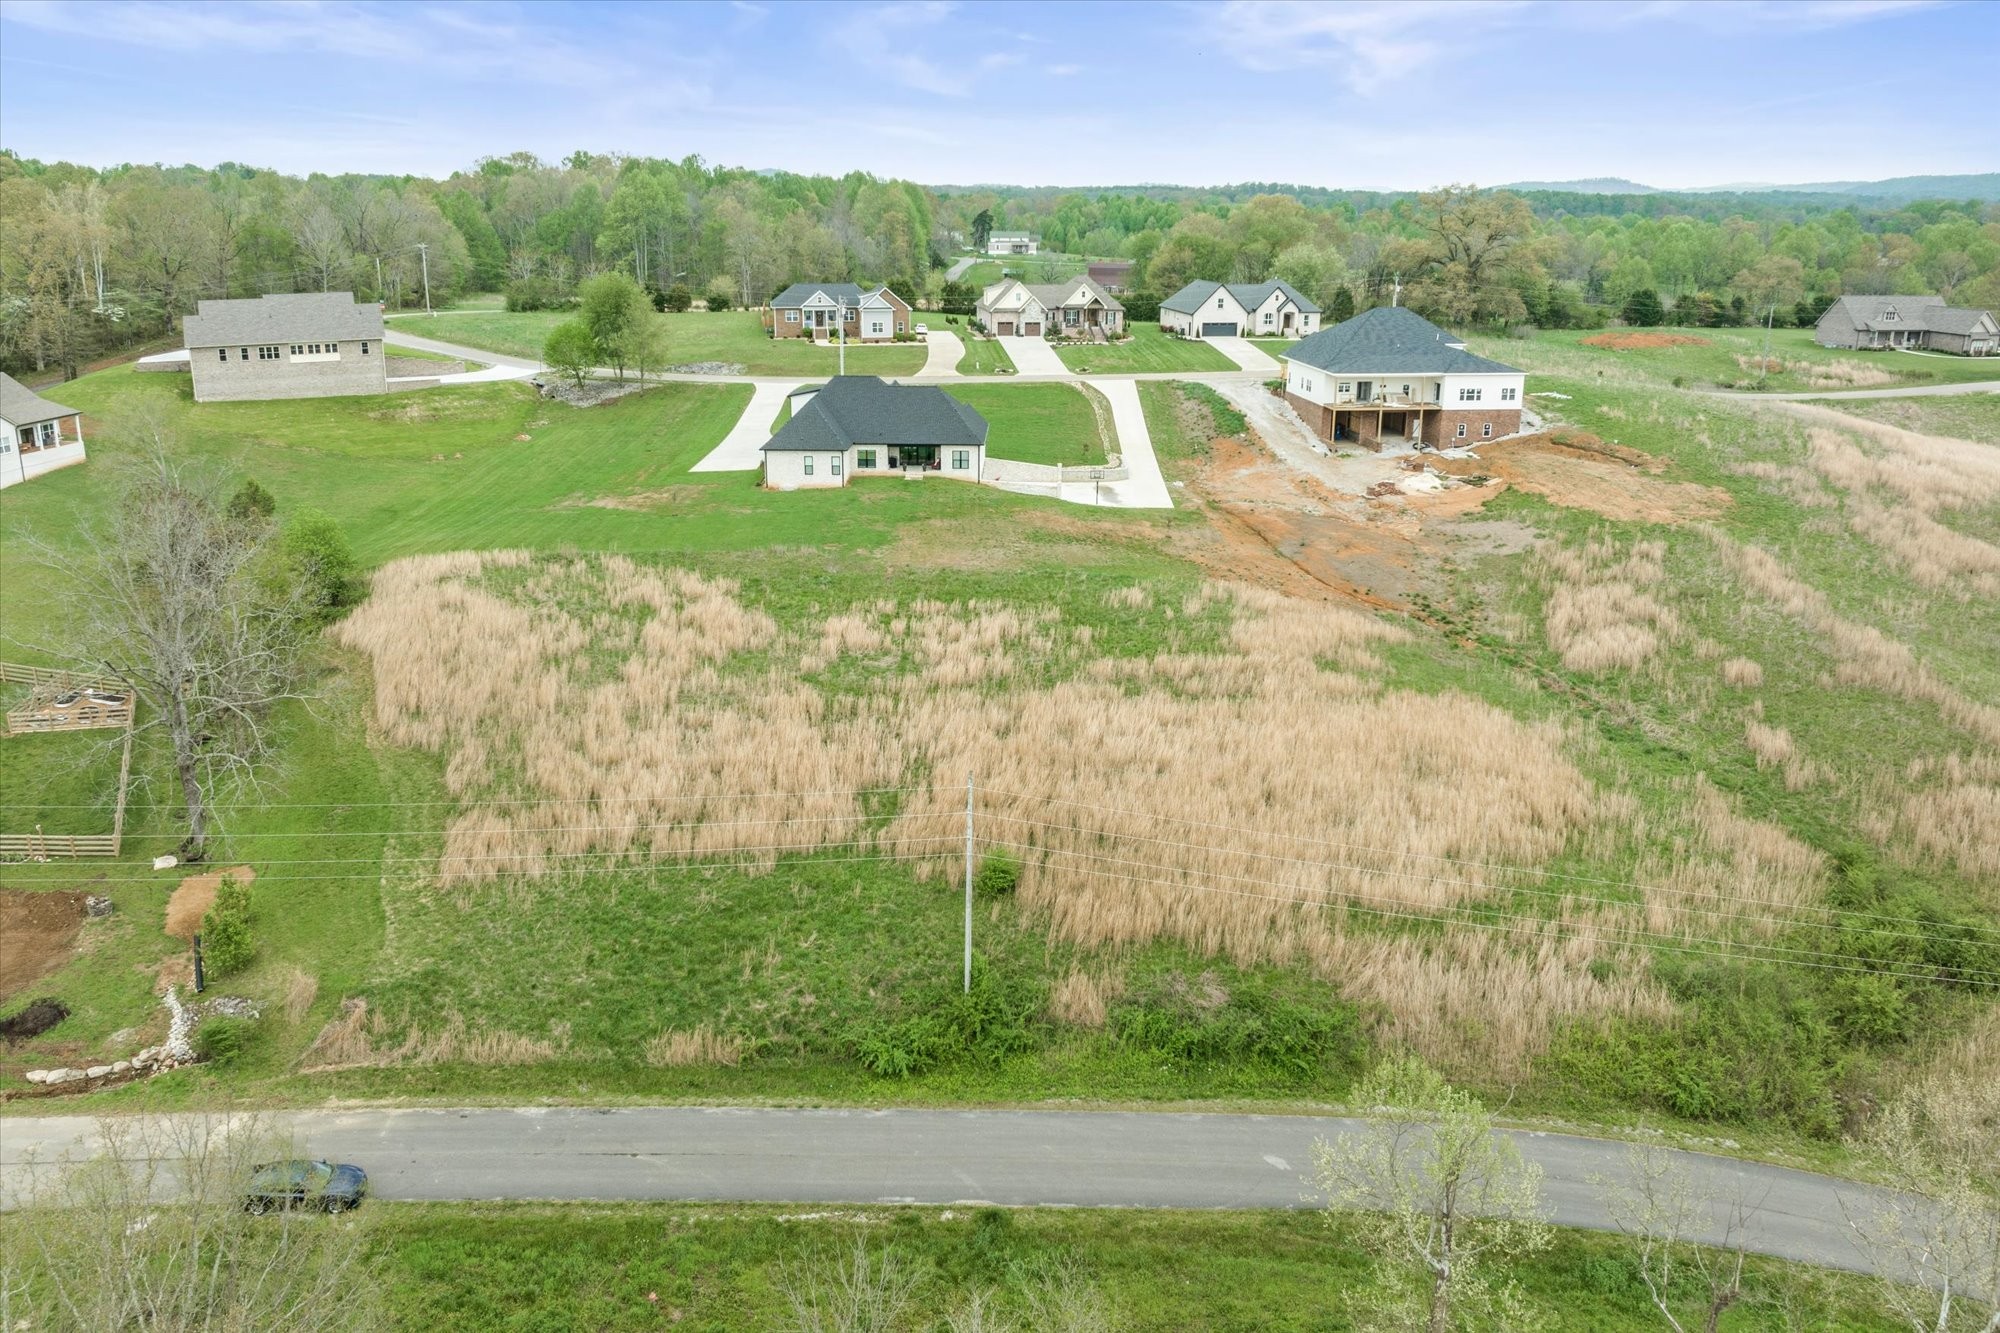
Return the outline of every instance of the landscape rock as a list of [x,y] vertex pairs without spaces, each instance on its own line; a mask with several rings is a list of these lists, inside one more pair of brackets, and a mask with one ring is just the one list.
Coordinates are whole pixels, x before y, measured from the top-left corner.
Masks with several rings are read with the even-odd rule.
[[106,895],[91,894],[85,897],[85,912],[87,917],[98,918],[109,916],[114,911],[114,904],[111,898]]
[[47,1081],[51,1071],[38,1069],[27,1071],[25,1077],[31,1084],[41,1084]]
[[89,1066],[85,1071],[85,1077],[92,1080],[108,1076],[112,1071],[112,1067],[108,1065]]
[[116,1074],[123,1074],[131,1072],[134,1067],[133,1062],[129,1060],[117,1060],[111,1066],[111,1073]]
[[192,1063],[196,1057],[189,1039],[198,1017],[193,1010],[183,1005],[178,996],[176,987],[170,986],[163,1000],[171,1015],[169,1036],[159,1049],[166,1062],[174,1063]]
[[746,374],[748,369],[743,364],[717,361],[705,361],[701,362],[676,364],[666,367],[663,373],[680,374],[723,375],[736,376]]
[[255,1001],[240,996],[222,996],[207,1001],[194,1008],[199,1017],[222,1016],[239,1018],[256,1019],[261,1016],[261,1006]]
[[49,1085],[56,1085],[85,1080],[86,1076],[83,1071],[69,1068],[62,1068],[48,1072],[44,1082]]

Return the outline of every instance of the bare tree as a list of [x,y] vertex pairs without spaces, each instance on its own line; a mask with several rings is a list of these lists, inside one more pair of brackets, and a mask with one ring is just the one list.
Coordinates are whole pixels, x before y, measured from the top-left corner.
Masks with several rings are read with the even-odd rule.
[[897,1325],[925,1274],[923,1268],[907,1263],[890,1247],[871,1257],[864,1240],[857,1238],[847,1261],[788,1266],[778,1282],[793,1312],[793,1326],[801,1333],[886,1333]]
[[1935,1077],[1919,1082],[1880,1112],[1859,1145],[1881,1161],[1898,1188],[1843,1205],[1852,1231],[1879,1278],[1882,1304],[1914,1333],[1956,1333],[1957,1329],[2000,1333],[2000,1201],[1992,1191],[2000,1173],[2000,1097],[1990,1068],[1968,1080]]
[[87,527],[61,549],[36,541],[38,560],[60,573],[72,591],[65,641],[50,650],[61,660],[87,663],[128,686],[142,700],[139,728],[165,731],[189,825],[182,852],[187,860],[201,860],[218,794],[252,784],[270,755],[269,713],[281,701],[303,699],[301,664],[311,615],[297,588],[284,585],[266,555],[274,534],[267,523],[229,517],[213,493],[188,475],[170,430],[157,415],[130,426],[143,451],[109,507],[110,518],[102,528]]
[[1385,1062],[1354,1094],[1370,1122],[1366,1131],[1334,1141],[1314,1142],[1314,1181],[1333,1212],[1358,1214],[1345,1222],[1361,1231],[1363,1246],[1384,1265],[1388,1301],[1411,1324],[1441,1333],[1505,1312],[1517,1302],[1516,1292],[1503,1275],[1506,1263],[1548,1247],[1552,1233],[1542,1217],[1539,1167],[1523,1161],[1512,1142],[1494,1133],[1494,1117],[1477,1098],[1453,1088],[1418,1060]]
[[293,225],[293,235],[306,270],[319,282],[321,291],[330,290],[336,273],[343,272],[352,259],[344,227],[332,209],[324,203],[310,206],[310,199],[301,198],[302,209]]
[[[1698,1180],[1676,1154],[1656,1145],[1635,1145],[1628,1154],[1629,1173],[1619,1181],[1601,1181],[1613,1220],[1633,1245],[1641,1277],[1657,1310],[1674,1333],[1716,1332],[1724,1313],[1742,1300],[1747,1222],[1760,1206],[1745,1199],[1739,1179],[1735,1189],[1711,1175]],[[1723,1239],[1719,1247],[1698,1242],[1719,1203],[1724,1207]]]
[[366,1217],[285,1211],[270,1217],[249,1217],[243,1206],[243,1190],[255,1163],[294,1155],[288,1143],[252,1116],[193,1114],[107,1117],[99,1123],[100,1152],[87,1160],[29,1164],[27,1201],[0,1217],[0,1317],[6,1327],[153,1330],[234,1329],[297,1333],[382,1327]]

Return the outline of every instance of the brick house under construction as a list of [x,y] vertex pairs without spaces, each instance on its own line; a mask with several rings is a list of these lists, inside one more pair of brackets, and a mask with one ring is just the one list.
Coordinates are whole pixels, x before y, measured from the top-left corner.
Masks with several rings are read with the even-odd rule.
[[1405,308],[1381,306],[1306,338],[1284,352],[1286,398],[1309,428],[1327,441],[1357,444],[1372,449],[1419,442],[1445,449],[1514,434],[1520,429],[1525,373],[1468,352],[1462,339]]

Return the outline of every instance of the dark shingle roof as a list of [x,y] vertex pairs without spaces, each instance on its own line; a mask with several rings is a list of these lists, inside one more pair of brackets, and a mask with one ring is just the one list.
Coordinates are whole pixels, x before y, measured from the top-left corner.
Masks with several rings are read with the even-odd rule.
[[836,451],[855,445],[984,445],[989,424],[975,411],[938,387],[889,384],[876,376],[838,376],[832,379],[762,447],[769,451]]
[[1898,328],[1925,327],[1932,310],[1944,307],[1943,298],[1933,295],[1850,295],[1839,298],[1835,307],[1845,314],[1854,328],[1859,329],[1872,327],[1893,309],[1899,317],[1890,326]]
[[[1276,279],[1260,283],[1226,284],[1227,290],[1247,310],[1255,310],[1268,300],[1273,291],[1282,291],[1304,313],[1320,313],[1320,308],[1285,281]],[[1226,285],[1197,279],[1161,303],[1161,309],[1186,314],[1196,314],[1214,293]]]
[[864,294],[863,289],[854,283],[801,283],[793,283],[770,302],[773,308],[783,308],[801,306],[816,293],[822,292],[841,306],[858,306]]
[[1334,373],[1434,374],[1439,373],[1522,373],[1518,369],[1464,351],[1459,338],[1404,307],[1378,307],[1308,337],[1281,354],[1285,359]]
[[190,348],[311,341],[381,340],[383,333],[383,316],[378,303],[356,303],[351,292],[271,294],[255,299],[200,300],[197,313],[184,318],[185,346]]
[[1044,284],[1021,284],[1047,309],[1062,309],[1070,296],[1080,286],[1096,297],[1107,309],[1122,311],[1124,307],[1119,301],[1096,282],[1088,277],[1078,277],[1062,283]]
[[1988,316],[1989,312],[1974,308],[1941,307],[1927,310],[1923,317],[1924,323],[1935,331],[1958,335],[1967,335],[1977,332],[1982,319]]
[[12,426],[19,427],[79,415],[78,411],[43,398],[7,374],[0,373],[0,419]]

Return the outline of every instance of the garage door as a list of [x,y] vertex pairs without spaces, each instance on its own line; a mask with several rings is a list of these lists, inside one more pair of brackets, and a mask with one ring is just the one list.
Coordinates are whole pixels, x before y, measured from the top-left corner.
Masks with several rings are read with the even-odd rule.
[[1201,327],[1202,337],[1235,337],[1238,332],[1238,325],[1234,322],[1218,322],[1216,323],[1204,323]]
[[1029,322],[1023,324],[1023,333],[1027,336],[1040,336],[1042,332],[1042,325],[1038,322]]
[[1002,336],[1011,336],[1014,332],[1014,325],[1013,321],[1007,320],[1002,320],[997,323],[998,334]]

